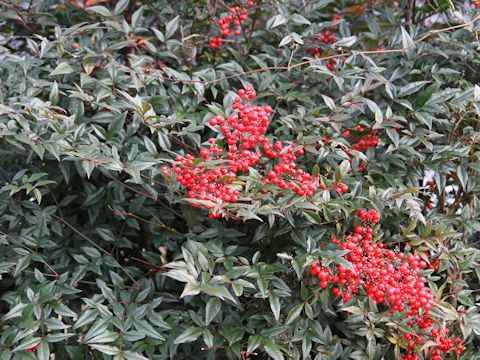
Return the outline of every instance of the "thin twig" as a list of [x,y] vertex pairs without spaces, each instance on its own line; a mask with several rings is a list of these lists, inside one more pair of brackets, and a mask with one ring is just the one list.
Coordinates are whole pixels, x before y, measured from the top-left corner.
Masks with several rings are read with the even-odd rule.
[[[286,65],[280,66],[270,66],[237,73],[230,75],[221,77],[217,79],[206,81],[192,79],[188,80],[171,78],[150,73],[158,69],[145,68],[145,72],[141,72],[137,74],[159,78],[162,80],[189,84],[198,83],[206,85],[214,84],[225,80],[237,78],[247,75],[249,75],[266,71],[279,71],[284,70],[288,71],[292,69],[298,68],[315,63],[326,60],[347,57],[354,55],[371,55],[391,53],[403,53],[430,37],[448,31],[464,28],[470,26],[480,19],[480,16],[478,16],[467,23],[429,31],[418,39],[414,41],[409,45],[400,49],[373,50],[367,51],[346,51],[338,54],[307,60],[290,66]],[[121,68],[128,72],[133,70],[123,65],[117,65]]]
[[[73,231],[91,244],[105,254],[109,256],[110,256],[110,253],[104,249],[99,245],[95,242],[89,238],[72,225],[65,220],[55,215],[52,216],[59,220]],[[137,282],[130,274],[117,260],[112,257],[112,260],[116,262],[116,266],[117,264],[122,270],[130,279],[135,284],[137,284]]]
[[[129,212],[119,211],[114,209],[110,206],[108,206],[109,210],[110,210],[116,215],[129,216],[139,220],[145,223],[150,224],[155,226],[175,233],[178,235],[184,236],[185,235],[181,233],[174,229],[173,229],[159,220],[158,217],[155,217],[158,222],[159,223],[155,223],[147,219],[141,217],[133,213]],[[143,207],[142,208],[144,209],[153,215],[147,208]]]
[[[16,239],[12,236],[0,230],[0,234],[4,235],[5,236],[15,243],[31,253],[32,254],[36,253],[35,252],[25,245],[19,240]],[[42,259],[42,263],[48,267],[54,274],[53,276],[55,276],[57,273],[51,265],[49,265],[46,261]]]
[[155,201],[156,199],[156,197],[155,196],[150,194],[146,194],[126,184],[115,177],[111,175],[107,172],[100,168],[97,168],[103,175],[118,183],[126,188],[131,191],[139,195],[144,196],[150,199]]
[[140,259],[136,257],[132,257],[129,259],[131,259],[138,262],[151,267],[152,269],[150,270],[154,270],[157,272],[164,272],[169,271],[162,267],[154,264],[152,264],[144,260]]

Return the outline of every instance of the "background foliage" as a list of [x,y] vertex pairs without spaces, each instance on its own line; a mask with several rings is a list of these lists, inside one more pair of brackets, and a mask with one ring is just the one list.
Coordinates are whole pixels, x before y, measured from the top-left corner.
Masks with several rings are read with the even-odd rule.
[[[416,1],[255,1],[239,38],[225,39],[221,48],[209,48],[211,38],[220,35],[216,22],[236,1],[102,1],[7,0],[0,3],[0,275],[0,360],[9,359],[88,359],[241,359],[395,359],[407,345],[401,337],[402,319],[393,322],[386,312],[361,295],[344,304],[310,277],[307,267],[319,258],[326,264],[339,260],[341,252],[328,246],[330,236],[343,237],[356,223],[356,210],[375,207],[381,215],[375,238],[397,249],[422,254],[429,263],[438,262],[438,270],[424,271],[439,303],[438,323],[449,321],[450,331],[464,339],[466,360],[479,354],[480,317],[478,313],[479,288],[480,170],[478,22],[473,21],[479,12],[468,2]],[[221,205],[222,219],[208,219],[206,211],[187,205],[185,191],[160,167],[169,165],[177,154],[196,153],[201,143],[216,133],[207,121],[215,114],[221,114],[232,105],[232,91],[248,85],[256,89],[259,103],[268,104],[275,110],[268,133],[271,138],[304,146],[301,167],[321,174],[325,181],[341,181],[349,186],[348,193],[318,192],[312,197],[264,195],[254,173],[244,177],[248,189],[242,202]],[[305,49],[317,46],[316,33],[338,25],[337,44],[322,47],[320,56],[339,55],[347,60],[332,71]],[[365,152],[351,150],[343,131],[356,125],[373,126],[379,135],[379,145]],[[334,14],[342,18],[331,22]]]

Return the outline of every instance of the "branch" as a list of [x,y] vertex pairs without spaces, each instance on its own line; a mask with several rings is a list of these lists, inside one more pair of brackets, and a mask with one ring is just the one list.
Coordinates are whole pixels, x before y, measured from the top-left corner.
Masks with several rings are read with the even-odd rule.
[[[373,50],[371,51],[346,51],[339,54],[333,55],[307,60],[290,66],[286,65],[280,66],[272,66],[241,72],[226,76],[223,76],[217,79],[208,81],[196,80],[188,80],[176,79],[159,75],[152,74],[152,72],[157,71],[157,69],[145,68],[145,72],[141,72],[137,74],[158,78],[162,80],[188,84],[200,83],[206,85],[218,83],[225,80],[242,77],[246,75],[268,71],[279,71],[284,70],[288,71],[325,60],[348,57],[354,55],[370,55],[392,53],[403,53],[430,37],[447,31],[461,29],[470,26],[480,19],[479,15],[467,23],[447,27],[442,29],[432,30],[427,33],[409,45],[400,49]],[[117,65],[127,72],[131,72],[131,69],[123,65]]]

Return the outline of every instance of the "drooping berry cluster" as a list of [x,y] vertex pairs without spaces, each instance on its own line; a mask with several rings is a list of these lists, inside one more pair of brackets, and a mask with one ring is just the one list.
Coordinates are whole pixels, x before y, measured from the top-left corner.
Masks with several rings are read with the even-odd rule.
[[[323,46],[324,47],[337,42],[336,33],[338,29],[338,25],[335,25],[317,34],[313,41],[324,45]],[[330,51],[327,49],[323,49],[322,46],[313,46],[315,47],[309,47],[305,50],[310,56],[314,56],[318,58],[330,55]],[[337,59],[333,58],[326,61],[326,67],[331,71],[335,70],[337,63]],[[337,15],[333,15],[332,21],[336,21],[341,19],[341,16]],[[342,63],[346,60],[342,58]]]
[[213,37],[210,42],[210,48],[214,49],[223,45],[223,38],[228,38],[232,36],[232,34],[235,36],[240,36],[242,31],[241,32],[242,23],[248,19],[248,12],[247,8],[254,6],[254,0],[250,0],[246,2],[246,6],[238,6],[230,7],[229,10],[228,15],[218,19],[217,23],[220,28],[221,33],[223,37]]
[[371,209],[368,211],[364,210],[366,209],[361,209],[358,211],[358,215],[361,220],[361,221],[366,223],[371,222],[372,224],[376,224],[379,222],[380,218],[379,214],[378,213],[375,209]]
[[[210,126],[218,129],[222,136],[217,139],[211,137],[208,141],[208,147],[200,148],[199,159],[188,153],[184,158],[178,155],[173,166],[177,181],[188,189],[188,198],[202,200],[198,203],[190,202],[194,206],[210,209],[216,202],[237,202],[243,186],[241,183],[234,184],[234,180],[241,174],[247,174],[252,167],[256,168],[261,174],[261,178],[265,184],[273,184],[282,189],[289,189],[301,196],[312,196],[317,189],[323,190],[327,189],[320,181],[319,177],[297,168],[296,157],[304,154],[304,150],[292,144],[286,144],[279,141],[272,141],[265,136],[269,124],[269,120],[272,110],[270,106],[260,106],[252,105],[249,101],[256,98],[256,93],[252,88],[240,89],[232,107],[233,113],[227,118],[218,115],[209,120]],[[335,190],[339,193],[348,191],[348,187],[344,183],[339,182],[332,185],[330,189]],[[219,147],[220,141],[225,141],[224,148]],[[163,172],[169,172],[167,167]]]
[[[363,224],[355,227],[354,232],[348,235],[345,242],[333,237],[332,242],[339,245],[344,250],[349,250],[348,254],[343,257],[351,264],[352,268],[348,269],[343,266],[338,266],[333,274],[323,280],[333,285],[332,292],[337,296],[342,297],[346,300],[350,299],[353,294],[358,294],[361,288],[365,289],[367,295],[375,302],[389,307],[391,313],[408,311],[408,316],[416,316],[422,311],[428,313],[433,303],[432,292],[425,290],[425,278],[419,276],[420,270],[426,268],[427,264],[417,255],[410,255],[406,257],[402,252],[397,253],[386,248],[384,244],[373,242],[372,227],[368,225],[379,222],[379,214],[373,209],[369,211],[360,210],[359,215]],[[312,268],[313,274],[316,268]]]
[[[330,240],[349,252],[342,257],[351,265],[348,267],[340,265],[336,266],[332,270],[324,266],[319,262],[311,266],[310,273],[318,278],[320,287],[324,289],[331,286],[331,290],[334,295],[342,298],[345,302],[364,291],[371,300],[388,308],[391,314],[398,312],[403,313],[408,320],[407,324],[420,330],[431,327],[434,322],[430,316],[430,311],[435,301],[432,291],[425,286],[426,278],[420,275],[421,270],[427,268],[428,264],[417,254],[406,254],[402,252],[390,250],[382,243],[373,242],[373,230],[371,225],[379,222],[381,216],[373,209],[368,211],[361,209],[358,213],[361,223],[354,228],[354,232],[347,235],[344,241],[334,238]],[[423,338],[412,334],[406,334],[407,346],[407,353],[404,359],[419,359],[414,356],[414,349],[420,349],[423,342]],[[452,340],[438,339],[438,347],[430,349],[431,355],[440,356],[440,351],[444,353],[454,349]],[[458,346],[454,351],[463,351],[462,347]],[[431,335],[436,338],[435,331]],[[438,356],[435,360],[441,360]]]
[[[426,184],[427,187],[428,185],[428,192],[433,194],[436,188],[436,185],[434,181],[427,181]],[[425,201],[425,205],[428,209],[432,209],[434,206],[433,202],[432,201],[432,196],[428,196],[428,197]]]
[[[226,202],[234,202],[238,201],[239,190],[232,186],[233,180],[237,174],[228,167],[218,168],[213,170],[204,166],[195,159],[192,155],[188,154],[184,158],[177,156],[176,158],[177,164],[173,164],[173,170],[177,175],[176,180],[190,190],[187,193],[188,197],[192,199],[205,200],[215,202],[219,199]],[[217,159],[217,154],[220,155],[224,151],[214,146],[208,151],[201,150],[201,156],[205,161]],[[204,202],[203,206],[208,209],[214,205]],[[198,203],[190,202],[191,206],[200,207]]]
[[[429,352],[431,356],[431,360],[442,360],[444,355],[450,353],[454,353],[458,356],[466,349],[461,338],[449,337],[449,329],[444,327],[437,327],[439,328],[432,327],[429,338],[430,340]],[[406,355],[401,358],[401,360],[420,360],[419,356],[414,351],[415,346],[424,342],[424,337],[409,333],[405,333],[404,336],[407,342],[407,347],[408,349]]]
[[436,346],[430,348],[430,352],[432,356],[432,360],[442,360],[441,353],[445,354],[452,351],[459,355],[466,349],[462,344],[463,342],[461,338],[453,338],[449,337],[449,329],[441,327],[437,329],[432,327],[431,331],[431,335],[436,343]]
[[351,139],[352,148],[355,150],[365,152],[369,149],[373,148],[377,146],[379,141],[379,137],[377,134],[377,130],[368,127],[364,127],[360,125],[356,125],[355,129],[357,133],[356,135],[352,136],[350,130],[345,130],[343,133],[344,136]]
[[[377,130],[368,127],[364,127],[360,125],[354,127],[355,135],[348,129],[343,132],[344,136],[349,139],[353,150],[364,152],[368,150],[377,146],[379,142],[379,137],[377,134]],[[368,164],[365,162],[358,167],[359,171],[365,170]],[[353,158],[347,150],[347,154],[348,154],[351,162]]]

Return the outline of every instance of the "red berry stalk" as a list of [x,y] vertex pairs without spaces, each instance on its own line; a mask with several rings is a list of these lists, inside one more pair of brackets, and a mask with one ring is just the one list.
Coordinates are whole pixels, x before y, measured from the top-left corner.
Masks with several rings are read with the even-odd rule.
[[[313,196],[316,190],[326,190],[319,178],[297,167],[296,158],[304,154],[304,150],[293,145],[271,140],[265,136],[269,123],[272,110],[270,106],[262,106],[254,105],[249,102],[257,97],[252,88],[240,89],[232,107],[232,114],[227,118],[218,115],[209,120],[210,126],[217,128],[222,136],[208,139],[208,147],[200,148],[199,159],[188,153],[185,157],[178,156],[172,170],[177,174],[176,180],[188,189],[188,198],[202,200],[203,205],[193,202],[189,202],[194,206],[209,209],[219,202],[235,203],[239,200],[240,192],[245,187],[240,183],[233,184],[235,180],[240,175],[249,173],[250,168],[254,168],[262,174],[261,178],[265,184],[272,184],[281,189],[289,189],[301,196]],[[335,184],[330,188],[340,193],[348,191],[348,187],[343,183]],[[168,168],[163,170],[168,173]],[[222,146],[216,145],[222,143]]]
[[[357,125],[354,130],[360,133],[354,136],[349,129],[345,130],[342,134],[347,138],[349,138],[353,150],[359,151],[364,153],[370,149],[377,146],[379,141],[379,137],[376,130],[366,127],[362,127],[361,125]],[[365,170],[368,164],[364,163],[357,168],[361,171]],[[349,152],[346,153],[350,156],[350,161],[354,160],[353,159]]]
[[[351,269],[340,265],[334,267],[333,272],[319,262],[311,266],[310,273],[319,279],[321,288],[331,287],[332,293],[346,302],[363,290],[371,300],[388,308],[391,315],[397,312],[403,313],[408,320],[407,325],[417,328],[420,332],[432,326],[434,322],[430,315],[430,310],[435,302],[432,291],[425,286],[426,278],[420,275],[421,270],[427,268],[428,264],[416,254],[406,254],[388,249],[386,245],[373,241],[373,230],[371,225],[379,222],[381,216],[373,209],[368,211],[361,209],[358,213],[362,224],[356,226],[353,233],[347,235],[343,242],[333,237],[332,242],[349,251],[343,258],[350,263]],[[435,340],[435,346],[431,347],[430,352],[436,360],[443,359],[439,354],[453,351],[459,355],[464,349],[460,342],[437,336],[439,331],[432,327],[431,335]],[[407,353],[403,359],[408,360],[419,359],[414,353],[415,349],[419,350],[424,342],[422,337],[408,333],[404,335],[407,342]]]
[[[228,15],[218,19],[216,24],[220,27],[221,34],[224,38],[228,38],[232,36],[232,34],[237,37],[241,35],[241,31],[242,23],[248,19],[248,12],[247,7],[254,7],[254,2],[250,0],[246,2],[246,6],[236,6],[229,8]],[[223,42],[223,37],[213,37],[210,42],[210,48],[214,49],[222,46]]]
[[[336,36],[336,32],[338,29],[338,24],[331,27],[320,33],[318,33],[313,42],[318,42],[324,46],[328,46],[329,44],[333,44],[337,42]],[[330,55],[330,50],[322,50],[322,47],[310,47],[305,50],[310,56],[314,56],[318,58]],[[333,58],[326,61],[326,66],[330,71],[334,71],[336,67],[337,63],[337,59]],[[332,19],[333,21],[341,19],[341,16],[335,14]],[[343,62],[346,60],[342,58],[341,61]]]

